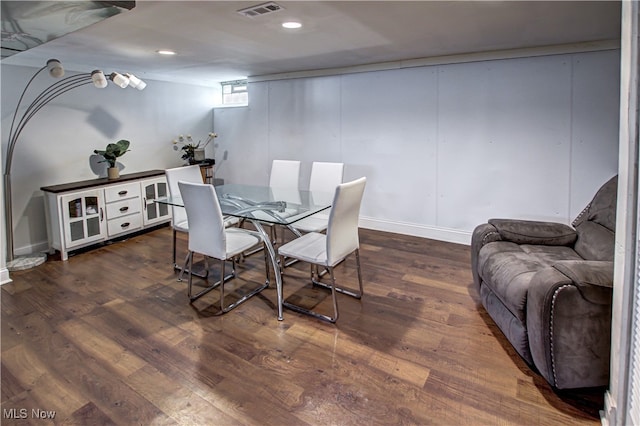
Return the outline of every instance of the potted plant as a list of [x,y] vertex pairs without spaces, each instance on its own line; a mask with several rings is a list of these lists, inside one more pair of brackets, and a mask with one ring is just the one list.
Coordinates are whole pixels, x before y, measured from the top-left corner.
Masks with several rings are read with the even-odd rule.
[[109,162],[108,175],[108,179],[115,179],[119,178],[119,170],[116,166],[117,158],[123,155],[127,152],[130,144],[129,140],[120,140],[115,143],[109,143],[105,150],[94,150],[94,154],[100,155],[105,159],[99,162]]

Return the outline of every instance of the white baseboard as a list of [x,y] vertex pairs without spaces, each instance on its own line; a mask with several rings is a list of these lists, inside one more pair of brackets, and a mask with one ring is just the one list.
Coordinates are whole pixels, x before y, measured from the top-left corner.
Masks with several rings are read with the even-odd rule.
[[416,224],[410,223],[383,220],[366,217],[360,217],[359,225],[364,228],[382,231],[402,234],[432,239],[442,241],[467,245],[471,245],[471,240],[472,232],[458,230],[445,228],[441,228]]
[[604,410],[600,410],[601,424],[604,426],[617,425],[617,418],[616,420],[617,413],[616,406],[616,402],[609,391],[606,391],[604,405],[605,405]]
[[49,246],[48,241],[42,241],[37,243],[22,247],[14,248],[14,252],[15,256],[20,256],[32,254],[36,253],[47,252],[49,251]]
[[[15,256],[20,256],[29,255],[35,253],[41,253],[49,251],[49,246],[48,241],[45,241],[27,246],[20,247],[14,249]],[[9,274],[9,270],[5,267],[2,269],[0,269],[0,285],[6,284],[12,281]]]
[[4,269],[0,269],[0,285],[6,284],[12,281],[9,275],[9,272],[7,268],[2,268]]

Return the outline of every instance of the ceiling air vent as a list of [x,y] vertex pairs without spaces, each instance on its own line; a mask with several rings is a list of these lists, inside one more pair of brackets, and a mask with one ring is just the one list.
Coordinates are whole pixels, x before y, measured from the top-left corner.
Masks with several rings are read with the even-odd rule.
[[283,9],[282,7],[274,2],[269,2],[236,11],[241,15],[252,18],[263,15],[271,13],[276,12]]

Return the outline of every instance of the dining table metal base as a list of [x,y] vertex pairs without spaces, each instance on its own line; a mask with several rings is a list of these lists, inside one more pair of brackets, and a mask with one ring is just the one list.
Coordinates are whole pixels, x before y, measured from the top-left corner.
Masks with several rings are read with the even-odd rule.
[[280,272],[280,268],[274,247],[270,239],[270,237],[264,229],[259,220],[254,220],[248,219],[253,225],[258,233],[262,236],[264,242],[265,242],[264,246],[268,252],[274,272],[276,282],[277,304],[277,319],[282,322],[283,318],[283,292],[282,277]]

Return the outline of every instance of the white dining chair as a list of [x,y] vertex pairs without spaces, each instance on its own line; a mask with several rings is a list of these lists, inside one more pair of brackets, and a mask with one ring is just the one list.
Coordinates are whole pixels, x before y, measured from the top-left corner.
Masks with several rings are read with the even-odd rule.
[[[324,315],[286,301],[282,305],[299,312],[310,315],[333,323],[337,321],[339,313],[336,292],[343,293],[359,299],[363,296],[363,289],[359,253],[359,246],[358,225],[360,208],[367,178],[363,177],[356,180],[338,185],[334,196],[326,233],[310,232],[283,245],[277,249],[283,265],[285,257],[297,259],[311,264],[311,280],[313,284],[320,285],[331,289],[334,316]],[[334,267],[353,253],[355,253],[359,288],[358,292],[336,286]],[[320,266],[328,269],[331,280],[330,284],[322,283],[317,275],[317,269],[313,266]]]
[[[165,172],[170,197],[180,196],[180,190],[178,184],[179,181],[203,184],[202,176],[199,165],[186,166],[166,169]],[[182,272],[184,269],[177,264],[177,232],[189,234],[189,228],[185,208],[172,205],[172,220],[171,224],[173,232],[172,239],[172,243],[173,261],[174,269]]]
[[[183,181],[193,183],[204,183],[199,164],[168,169],[165,170],[165,174],[170,196],[180,196],[180,191],[178,185],[178,181]],[[181,272],[177,280],[182,280],[184,268],[177,264],[177,233],[180,232],[188,234],[189,230],[187,217],[185,209],[186,208],[172,205],[172,220],[171,224],[173,232],[172,254],[174,269]],[[238,224],[239,220],[234,217],[225,217],[225,226],[232,226]],[[204,275],[198,274],[195,276],[204,277]],[[186,266],[186,258],[184,263]]]
[[[191,302],[199,298],[218,286],[220,290],[220,313],[226,313],[267,287],[269,283],[269,269],[266,253],[265,258],[266,279],[265,283],[245,294],[235,302],[225,306],[225,281],[236,277],[236,259],[245,251],[257,245],[264,245],[265,241],[258,232],[234,227],[226,227],[214,186],[206,184],[192,183],[179,181],[178,185],[184,204],[189,224],[188,285],[188,295]],[[220,260],[220,279],[194,295],[192,289],[193,276],[192,272],[193,256],[195,252],[205,256],[205,260],[212,258]],[[225,276],[225,265],[227,261],[231,261],[232,275]]]
[[[320,162],[313,162],[312,165],[309,186],[309,191],[316,192],[313,195],[315,203],[324,204],[330,203],[337,186],[343,183],[344,163]],[[323,232],[327,229],[330,209],[328,209],[312,215],[293,223],[291,226],[301,232]],[[327,196],[329,200],[320,199]]]
[[293,188],[298,189],[299,185],[300,161],[294,160],[273,160],[270,173],[269,184],[270,187],[283,188]]
[[[295,202],[296,196],[299,200],[299,189],[300,161],[296,160],[273,160],[269,180],[269,185],[275,197],[281,196],[282,201]],[[277,226],[269,222],[270,216],[266,213],[257,210],[254,215],[257,219],[261,219],[261,225],[269,229],[269,233],[273,244],[277,244]],[[253,251],[245,254],[250,255],[256,253]],[[286,208],[285,211],[279,214],[286,214]]]

